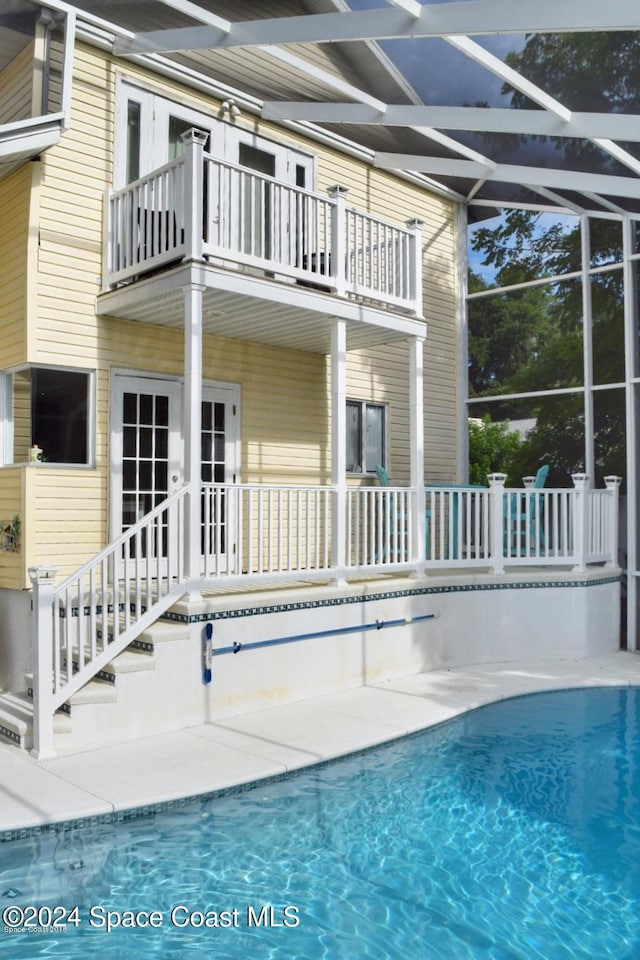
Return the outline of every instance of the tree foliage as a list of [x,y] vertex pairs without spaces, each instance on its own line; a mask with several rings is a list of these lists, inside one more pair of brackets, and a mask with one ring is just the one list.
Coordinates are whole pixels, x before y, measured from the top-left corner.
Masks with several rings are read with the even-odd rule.
[[469,420],[469,461],[470,465],[469,476],[470,483],[486,485],[488,473],[503,472],[507,473],[507,483],[515,483],[517,478],[513,475],[512,466],[517,459],[520,447],[520,437],[518,433],[510,430],[507,422],[493,423],[487,414],[481,421]]
[[[510,210],[494,225],[476,229],[471,245],[495,275],[495,285],[502,287],[539,279],[577,273],[579,277],[526,288],[503,295],[469,301],[469,394],[476,397],[582,387],[585,382],[583,339],[583,289],[580,277],[582,242],[580,221],[562,217],[552,219],[535,211]],[[635,112],[640,109],[640,33],[529,35],[522,51],[509,54],[508,64],[573,110]],[[570,473],[584,470],[585,409],[582,393],[554,395],[500,403],[493,419],[533,417],[536,423],[511,459],[511,471],[518,476],[534,473],[542,462],[551,465],[549,483],[567,483]],[[593,365],[588,374],[598,386],[620,384],[624,379],[623,271],[618,269],[593,275],[589,281],[593,320],[592,337]],[[594,393],[594,439],[597,482],[607,473],[625,473],[624,391],[613,388]],[[616,162],[591,142],[568,138],[537,138],[540,145],[562,153],[562,161],[570,168],[616,172]],[[591,267],[622,262],[622,230],[618,221],[590,219]],[[525,95],[505,86],[514,107],[531,107]],[[470,292],[488,288],[479,274],[471,273]]]

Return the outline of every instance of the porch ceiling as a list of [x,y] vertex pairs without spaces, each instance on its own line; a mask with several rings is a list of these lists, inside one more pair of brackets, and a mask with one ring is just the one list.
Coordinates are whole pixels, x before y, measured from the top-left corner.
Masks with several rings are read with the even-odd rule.
[[160,275],[147,278],[102,294],[98,297],[97,310],[99,315],[176,328],[184,327],[185,311],[184,291],[194,284],[203,288],[203,332],[210,335],[323,354],[330,353],[331,330],[334,318],[345,319],[347,326],[347,349],[352,350],[366,348],[415,336],[426,336],[426,323],[422,320],[402,316],[353,301],[338,298],[332,293],[204,264],[183,264]]

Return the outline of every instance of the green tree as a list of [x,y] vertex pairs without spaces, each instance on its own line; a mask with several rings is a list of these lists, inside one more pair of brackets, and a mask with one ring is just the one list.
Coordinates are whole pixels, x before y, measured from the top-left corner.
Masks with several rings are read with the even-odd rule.
[[[470,302],[470,395],[514,394],[584,385],[584,361],[582,331],[583,291],[580,279],[527,289],[545,291],[538,304],[537,336],[525,321],[521,326],[523,351],[519,354],[509,345],[513,332],[503,318],[502,297],[484,301],[484,315],[475,327],[472,317],[478,301]],[[508,64],[572,109],[593,112],[637,112],[640,108],[640,33],[634,32],[529,35],[521,51],[509,53]],[[493,268],[498,286],[581,271],[581,227],[577,219],[572,223],[561,217],[551,221],[538,213],[512,209],[495,225],[476,230],[471,245],[484,256],[484,264]],[[530,397],[524,412],[522,403],[501,404],[499,418],[535,417],[535,425],[521,445],[512,469],[519,474],[533,473],[542,462],[551,464],[549,483],[568,482],[569,473],[584,469],[584,407],[582,394],[557,395],[543,398]],[[592,305],[593,382],[599,386],[619,384],[624,380],[623,278],[621,269],[597,274],[589,280]],[[606,472],[625,474],[624,391],[614,387],[594,393],[594,448],[597,483]],[[512,137],[513,154],[523,147],[523,158],[532,138],[542,151],[546,146],[561,157],[554,161],[569,168],[625,174],[625,169],[593,142],[571,138],[536,138]],[[621,225],[614,220],[590,220],[591,267],[622,261]],[[525,95],[504,85],[514,108],[531,107]],[[511,368],[499,358],[505,352],[519,360]],[[486,355],[495,348],[498,363],[494,371]],[[493,312],[495,331],[487,333]]]
[[493,423],[487,414],[481,421],[469,420],[469,483],[487,484],[487,475],[494,472],[507,472],[507,483],[515,483],[516,479],[512,472],[512,466],[518,455],[521,443],[519,434],[515,431],[510,431],[508,421]]
[[[525,289],[509,295],[484,297],[470,301],[469,314],[469,390],[472,397],[511,391],[514,378],[538,354],[551,335],[547,320],[548,312],[546,304],[547,292],[543,287]],[[469,292],[478,292],[491,289],[478,273],[470,272]]]

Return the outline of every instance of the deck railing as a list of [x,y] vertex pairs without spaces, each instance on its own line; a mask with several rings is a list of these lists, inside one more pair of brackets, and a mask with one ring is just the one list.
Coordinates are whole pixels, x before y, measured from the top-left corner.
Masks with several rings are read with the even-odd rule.
[[365,299],[420,315],[422,302],[420,221],[414,220],[401,227],[347,205],[346,190],[335,186],[325,196],[203,152],[202,143],[187,143],[187,154],[108,196],[106,283],[111,286],[140,277],[163,266],[184,259],[206,259],[233,266],[240,264],[280,278],[284,277],[346,297]]
[[270,583],[287,579],[316,581],[368,574],[437,569],[476,568],[502,574],[507,566],[556,566],[584,570],[589,563],[617,565],[619,477],[607,477],[605,490],[590,490],[583,475],[574,476],[574,489],[505,489],[503,474],[492,474],[487,488],[439,485],[425,488],[424,556],[417,556],[414,516],[416,492],[408,487],[365,487],[342,489],[328,485],[202,484],[201,573],[198,582],[186,579],[184,561],[187,486],[172,495],[56,588],[51,570],[31,570],[34,592],[34,753],[43,758],[53,751],[53,713],[188,590],[233,583]]
[[189,489],[185,486],[161,503],[75,573],[55,587],[51,571],[40,569],[30,570],[34,591],[34,640],[33,661],[34,683],[34,751],[40,757],[47,757],[53,750],[52,714],[122,651],[185,592],[184,559],[184,502]]
[[205,581],[235,578],[269,581],[287,576],[330,577],[332,562],[330,547],[334,488],[327,486],[311,486],[243,484],[204,484],[202,499],[203,530],[202,535],[202,568]]

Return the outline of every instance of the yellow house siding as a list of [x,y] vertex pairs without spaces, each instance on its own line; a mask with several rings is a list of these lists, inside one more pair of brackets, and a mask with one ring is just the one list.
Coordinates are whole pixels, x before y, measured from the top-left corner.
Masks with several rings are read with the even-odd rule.
[[33,44],[29,44],[0,75],[0,87],[2,91],[2,96],[0,100],[0,124],[7,124],[31,118],[33,82],[33,63],[34,57]]
[[0,519],[2,526],[12,520],[16,515],[20,518],[23,528],[20,538],[18,552],[0,550],[0,586],[4,587],[21,589],[27,585],[24,581],[26,573],[23,562],[24,554],[24,509],[23,486],[23,471],[18,468],[5,468],[0,471]]
[[5,180],[0,181],[0,208],[3,212],[3,228],[0,234],[0,368],[6,368],[25,361],[25,323],[27,307],[27,273],[29,228],[30,194],[32,179],[32,165],[26,164]]
[[[95,467],[74,468],[43,466],[24,468],[29,514],[33,513],[23,557],[25,563],[58,566],[62,577],[103,547],[108,538],[110,390],[112,369],[181,376],[184,369],[182,331],[95,316],[95,303],[102,271],[104,193],[113,180],[114,110],[117,70],[106,54],[79,43],[76,55],[71,128],[43,159],[38,257],[37,340],[28,359],[38,362],[96,369]],[[244,126],[299,147],[316,156],[318,190],[339,182],[349,187],[349,202],[397,223],[416,216],[424,221],[424,312],[428,327],[425,355],[427,477],[454,479],[456,450],[455,289],[453,267],[455,250],[454,207],[444,199],[427,196],[419,187],[287,131],[243,117]],[[329,385],[327,358],[298,351],[286,351],[250,343],[204,337],[204,378],[241,385],[241,479],[246,482],[326,483],[331,475]],[[375,350],[348,354],[348,395],[388,403],[391,431],[390,465],[394,482],[407,483],[409,474],[408,344],[403,342]],[[156,76],[150,84],[197,109],[216,110],[213,101]],[[144,77],[144,70],[133,63],[125,68],[128,76]]]

